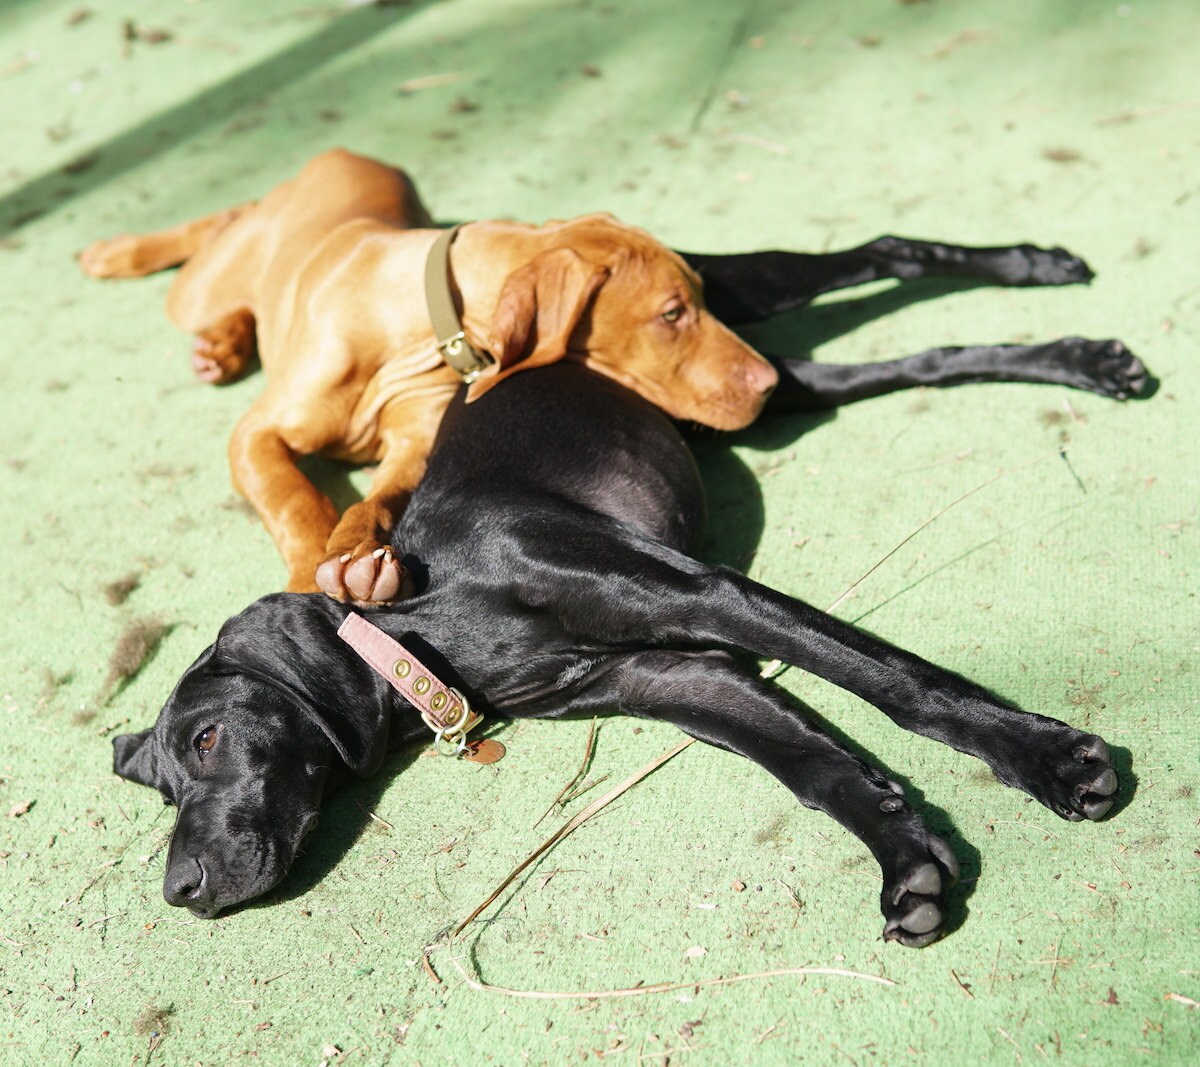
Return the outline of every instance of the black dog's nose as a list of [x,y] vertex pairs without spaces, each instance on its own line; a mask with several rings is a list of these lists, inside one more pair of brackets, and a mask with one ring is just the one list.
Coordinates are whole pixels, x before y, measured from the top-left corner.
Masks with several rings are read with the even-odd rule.
[[172,864],[166,874],[164,881],[163,894],[166,901],[173,906],[186,907],[199,917],[210,918],[215,915],[218,909],[214,906],[208,884],[207,872],[199,860],[191,858],[184,858]]

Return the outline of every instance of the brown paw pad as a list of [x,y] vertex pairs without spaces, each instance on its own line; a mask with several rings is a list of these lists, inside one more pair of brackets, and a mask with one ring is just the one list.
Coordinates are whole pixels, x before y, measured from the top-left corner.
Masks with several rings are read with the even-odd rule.
[[411,583],[407,570],[395,557],[391,549],[383,546],[361,546],[353,553],[345,553],[325,561],[318,567],[315,575],[317,584],[324,592],[340,601],[350,601],[362,605],[390,603],[411,595]]

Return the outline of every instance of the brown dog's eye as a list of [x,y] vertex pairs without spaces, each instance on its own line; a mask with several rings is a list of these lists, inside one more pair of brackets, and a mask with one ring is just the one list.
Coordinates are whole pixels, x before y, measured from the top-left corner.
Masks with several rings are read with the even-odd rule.
[[197,735],[194,741],[194,745],[201,758],[213,749],[218,739],[218,727],[214,725],[206,728]]
[[668,323],[673,323],[679,320],[683,316],[685,309],[683,305],[674,305],[666,310],[661,315],[662,320]]

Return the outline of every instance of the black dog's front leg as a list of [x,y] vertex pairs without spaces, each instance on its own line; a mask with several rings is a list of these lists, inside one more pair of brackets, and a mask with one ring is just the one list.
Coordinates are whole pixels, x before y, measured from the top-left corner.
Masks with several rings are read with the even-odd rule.
[[957,862],[945,842],[931,833],[904,799],[901,789],[807,720],[786,699],[780,690],[749,673],[727,654],[653,651],[632,654],[607,674],[605,697],[616,700],[622,713],[672,722],[694,738],[754,760],[781,781],[804,805],[825,812],[859,838],[872,851],[882,870],[881,908],[885,919],[884,938],[918,948],[942,935],[946,912],[945,893],[957,875]]
[[[863,632],[807,604],[759,584],[725,567],[707,567],[659,544],[628,542],[620,549],[611,537],[585,555],[605,564],[574,585],[570,602],[561,606],[561,623],[573,634],[593,633],[596,619],[605,619],[604,640],[614,646],[702,650],[734,647],[800,667],[869,701],[906,729],[940,741],[983,760],[1003,783],[1024,790],[1063,818],[1074,821],[1101,818],[1114,803],[1118,782],[1103,739],[1077,730],[1057,720],[1009,707],[975,684]],[[556,551],[566,554],[565,566],[585,548],[575,527],[542,531],[541,550],[550,564]]]
[[[1053,719],[1009,707],[975,684],[848,625],[803,602],[783,595],[725,568],[714,568],[706,575],[688,576],[664,589],[655,626],[661,644],[682,640],[686,634],[708,644],[736,645],[763,656],[799,666],[868,700],[901,726],[984,760],[1003,783],[1024,790],[1063,818],[1074,821],[1101,818],[1114,803],[1118,781],[1103,740]],[[688,630],[671,634],[671,618],[690,619]]]
[[707,305],[714,315],[730,326],[757,321],[803,306],[823,293],[884,279],[909,279],[923,277],[961,277],[1004,286],[1064,285],[1091,281],[1093,274],[1085,262],[1061,248],[1045,249],[1029,244],[995,247],[973,247],[885,236],[853,249],[821,254],[769,251],[722,255],[718,254],[679,253],[703,279]]

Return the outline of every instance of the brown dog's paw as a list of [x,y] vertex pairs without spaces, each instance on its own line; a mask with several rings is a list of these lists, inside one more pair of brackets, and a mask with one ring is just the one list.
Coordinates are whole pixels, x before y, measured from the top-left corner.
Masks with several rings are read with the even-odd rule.
[[359,544],[353,552],[336,555],[320,564],[316,571],[316,583],[323,592],[339,601],[349,601],[362,606],[392,603],[412,595],[412,583],[408,571],[396,558],[391,548],[371,540]]
[[126,278],[143,276],[147,271],[141,254],[143,242],[135,235],[122,235],[109,239],[97,241],[79,253],[77,258],[81,268],[86,275],[96,278]]
[[248,310],[239,310],[228,315],[215,325],[197,334],[193,342],[192,357],[193,370],[200,380],[214,384],[223,384],[234,380],[243,374],[256,352],[255,318]]

